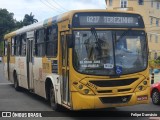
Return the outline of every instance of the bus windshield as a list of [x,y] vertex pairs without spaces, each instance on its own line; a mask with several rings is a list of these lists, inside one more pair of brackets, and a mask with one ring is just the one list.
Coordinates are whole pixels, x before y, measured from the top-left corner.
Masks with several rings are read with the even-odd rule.
[[73,57],[74,59],[74,67],[78,72],[87,74],[96,75],[116,75],[129,74],[142,71],[142,70],[146,69],[147,65],[147,45],[146,41],[145,32],[144,31],[140,31],[128,30],[126,33],[126,30],[120,31],[109,31],[111,30],[104,31],[96,30],[93,35],[93,31],[87,30],[84,31],[74,31],[75,40],[74,53]]

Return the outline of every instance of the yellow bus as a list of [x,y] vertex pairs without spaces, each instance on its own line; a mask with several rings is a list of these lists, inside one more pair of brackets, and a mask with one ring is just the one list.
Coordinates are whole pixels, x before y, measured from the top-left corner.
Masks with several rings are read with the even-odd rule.
[[136,105],[137,104],[145,104],[149,103],[150,85],[148,63],[148,51],[147,36],[142,16],[137,13],[118,11],[94,10],[74,10],[45,20],[22,28],[5,35],[4,39],[4,55],[3,59],[5,76],[9,81],[13,82],[16,90],[22,87],[49,100],[52,108],[57,111],[60,105],[72,110],[93,109],[113,107]]

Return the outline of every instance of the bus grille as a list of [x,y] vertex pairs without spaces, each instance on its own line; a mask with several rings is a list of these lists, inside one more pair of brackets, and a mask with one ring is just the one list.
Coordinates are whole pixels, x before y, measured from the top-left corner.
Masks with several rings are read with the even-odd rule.
[[98,98],[100,99],[102,103],[107,104],[108,103],[115,104],[122,103],[126,103],[130,101],[131,97],[131,95],[126,95],[128,96],[123,96],[109,97],[102,97]]
[[96,91],[99,93],[112,93],[112,90],[98,90],[100,91]]
[[129,85],[136,81],[138,78],[132,78],[130,79],[116,80],[100,80],[92,81],[94,80],[88,81],[91,83],[99,87],[110,87],[123,86]]

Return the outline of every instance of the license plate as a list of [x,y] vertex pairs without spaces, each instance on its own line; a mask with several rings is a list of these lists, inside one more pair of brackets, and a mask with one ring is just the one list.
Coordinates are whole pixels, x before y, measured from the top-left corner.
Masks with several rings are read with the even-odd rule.
[[146,95],[142,96],[138,96],[137,98],[137,102],[138,101],[148,100],[148,96]]

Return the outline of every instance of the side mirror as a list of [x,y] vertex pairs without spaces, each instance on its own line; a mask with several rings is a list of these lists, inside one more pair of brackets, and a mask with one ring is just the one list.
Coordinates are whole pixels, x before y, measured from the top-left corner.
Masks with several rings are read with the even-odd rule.
[[66,40],[68,48],[73,48],[73,35],[71,34],[67,34],[66,36]]

